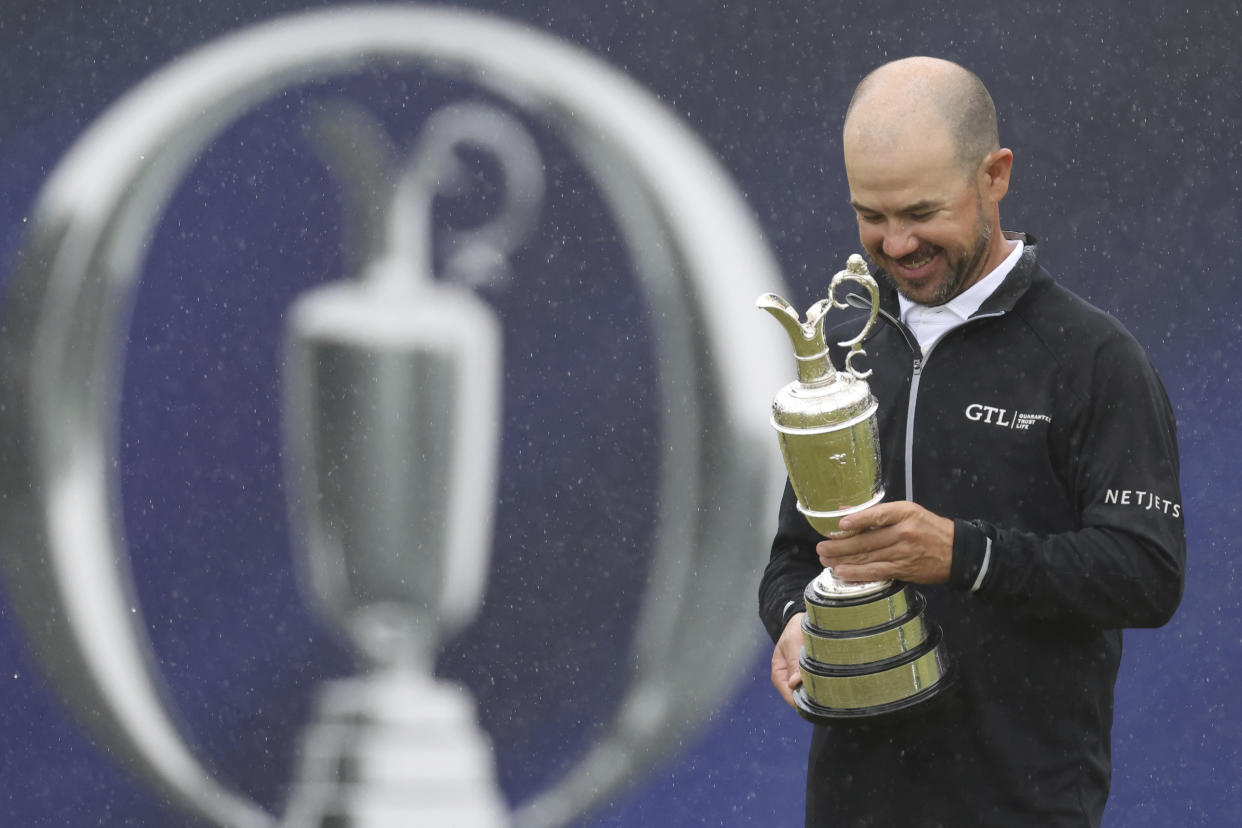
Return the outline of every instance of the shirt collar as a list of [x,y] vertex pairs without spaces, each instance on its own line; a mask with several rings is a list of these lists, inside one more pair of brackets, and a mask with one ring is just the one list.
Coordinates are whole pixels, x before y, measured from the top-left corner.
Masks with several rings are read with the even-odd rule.
[[[1021,239],[1016,239],[1007,257],[986,276],[942,306],[962,321],[969,319],[1003,282],[1005,278],[1013,269],[1022,255],[1024,244]],[[928,307],[909,300],[899,294],[900,315],[903,322],[909,325],[911,312],[918,308]]]

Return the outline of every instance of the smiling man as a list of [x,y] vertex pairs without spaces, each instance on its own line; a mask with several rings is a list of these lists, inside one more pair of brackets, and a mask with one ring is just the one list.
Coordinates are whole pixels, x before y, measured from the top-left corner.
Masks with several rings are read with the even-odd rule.
[[942,305],[1000,265],[1012,248],[1001,234],[998,204],[1007,192],[1013,152],[999,147],[995,111],[987,91],[975,76],[948,62],[916,59],[887,65],[870,76],[859,87],[847,113],[843,141],[852,204],[859,217],[860,239],[872,258],[908,300],[926,305]]
[[[883,324],[865,345],[876,398],[888,501],[841,520],[853,536],[826,541],[808,525],[787,485],[769,563],[760,586],[760,614],[773,640],[772,681],[787,703],[798,686],[804,587],[825,565],[850,582],[892,579],[917,584],[960,672],[956,688],[936,703],[899,719],[815,727],[807,771],[807,826],[1003,826],[1099,826],[1109,789],[1113,695],[1124,627],[1163,625],[1182,598],[1185,554],[1175,422],[1164,388],[1140,346],[1116,321],[1060,286],[1039,264],[1033,237],[1002,231],[998,206],[1008,190],[1014,154],[999,145],[993,100],[977,77],[956,64],[930,58],[910,58],[881,66],[858,85],[842,130],[846,171],[861,242],[886,286],[881,295]],[[851,338],[856,323],[828,334],[829,344]]]

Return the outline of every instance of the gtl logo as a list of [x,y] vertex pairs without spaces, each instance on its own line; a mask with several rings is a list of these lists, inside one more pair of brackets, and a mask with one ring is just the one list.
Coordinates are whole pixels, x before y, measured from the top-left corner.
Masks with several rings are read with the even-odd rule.
[[969,420],[1017,430],[1024,430],[1029,428],[1036,422],[1051,423],[1051,417],[1045,414],[1010,412],[1006,409],[976,403],[968,405],[965,410],[965,416]]

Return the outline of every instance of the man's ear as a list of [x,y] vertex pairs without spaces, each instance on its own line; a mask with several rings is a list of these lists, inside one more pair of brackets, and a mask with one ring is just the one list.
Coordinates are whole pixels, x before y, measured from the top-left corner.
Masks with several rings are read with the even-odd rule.
[[1004,148],[1000,148],[989,154],[980,165],[979,176],[980,189],[993,203],[997,203],[1004,197],[1008,190],[1013,160],[1013,154],[1011,150]]

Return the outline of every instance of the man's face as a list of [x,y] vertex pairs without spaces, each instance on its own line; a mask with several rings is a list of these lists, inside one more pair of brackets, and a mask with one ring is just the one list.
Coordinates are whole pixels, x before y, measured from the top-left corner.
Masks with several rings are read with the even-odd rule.
[[852,205],[856,211],[861,242],[867,253],[905,298],[924,305],[940,305],[950,300],[983,276],[992,246],[992,223],[985,210],[976,175],[964,170],[954,157],[946,134],[922,134],[919,140],[864,147],[846,145],[846,166]]

